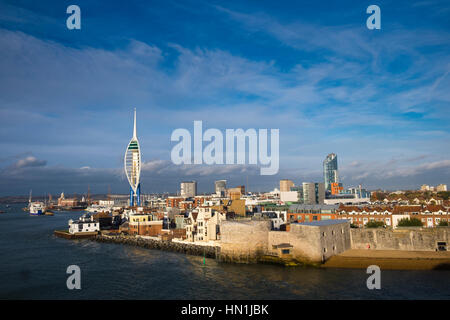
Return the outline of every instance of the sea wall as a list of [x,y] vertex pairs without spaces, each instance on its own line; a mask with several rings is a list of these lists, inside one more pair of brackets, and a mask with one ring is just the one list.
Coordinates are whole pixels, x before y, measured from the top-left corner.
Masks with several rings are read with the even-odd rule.
[[90,240],[107,243],[115,243],[128,245],[141,247],[150,249],[154,249],[168,251],[182,253],[191,255],[204,256],[208,258],[215,258],[220,250],[220,248],[215,246],[197,245],[188,243],[184,243],[168,241],[137,237],[133,236],[118,236],[98,235]]
[[221,236],[220,245],[221,249],[219,258],[223,261],[250,263],[255,263],[261,261],[266,261],[267,256],[276,257],[284,261],[289,261],[293,260],[305,263],[319,263],[325,261],[332,256],[343,252],[350,249],[350,230],[349,223],[344,221],[333,224],[316,226],[296,224],[291,224],[289,231],[271,231],[271,221],[227,221],[221,224],[220,230]]
[[232,262],[254,263],[258,262],[259,258],[267,253],[268,241],[268,233],[271,228],[271,221],[257,221],[243,220],[241,221],[223,221],[220,226],[220,256],[218,257],[221,261]]
[[446,242],[448,247],[450,228],[448,227],[436,227],[438,228],[415,229],[405,229],[399,228],[395,230],[376,228],[352,228],[350,232],[351,238],[351,249],[367,249],[369,244],[371,249],[386,250],[428,251],[436,251],[437,246],[437,242]]

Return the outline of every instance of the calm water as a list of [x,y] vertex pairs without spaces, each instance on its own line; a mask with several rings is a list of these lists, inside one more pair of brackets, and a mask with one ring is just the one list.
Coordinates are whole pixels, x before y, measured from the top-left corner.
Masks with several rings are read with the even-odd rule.
[[[78,217],[80,212],[56,212],[54,216],[45,216],[33,217],[20,210],[21,206],[15,205],[8,209],[0,204],[0,210],[9,210],[4,214],[0,214],[0,299],[210,299],[450,299],[450,271],[381,271],[382,290],[368,290],[365,284],[368,276],[364,270],[338,269],[289,268],[267,265],[239,265],[218,263],[213,259],[207,259],[204,267],[203,258],[113,244],[106,244],[85,240],[76,241],[57,238],[53,236],[53,230],[66,228],[68,219]],[[81,266],[81,290],[67,290],[66,285],[66,267],[73,264]]]

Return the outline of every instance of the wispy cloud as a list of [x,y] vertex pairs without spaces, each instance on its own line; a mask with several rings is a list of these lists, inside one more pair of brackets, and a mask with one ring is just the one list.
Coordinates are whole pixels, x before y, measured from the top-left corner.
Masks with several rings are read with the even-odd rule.
[[14,165],[15,168],[35,167],[45,166],[47,163],[48,162],[44,160],[40,160],[33,156],[28,156],[28,157],[18,160]]
[[[114,36],[112,30],[84,29],[81,37],[62,33],[57,21],[49,12],[39,14],[31,9],[20,9],[7,5],[0,15],[0,49],[0,148],[6,151],[0,162],[4,169],[16,160],[17,182],[25,171],[40,172],[29,176],[46,181],[45,174],[61,173],[63,184],[71,173],[83,183],[95,176],[101,181],[126,183],[119,169],[122,165],[124,149],[131,133],[131,107],[138,107],[138,129],[145,161],[144,172],[161,186],[164,174],[174,179],[202,177],[208,179],[230,175],[242,180],[243,175],[252,175],[253,167],[176,167],[169,162],[171,146],[170,132],[181,127],[191,129],[193,120],[202,120],[207,128],[280,128],[280,175],[309,179],[321,179],[321,163],[327,152],[337,152],[349,184],[360,179],[368,184],[384,186],[395,185],[395,180],[383,181],[376,177],[409,179],[411,185],[415,185],[418,177],[426,171],[441,171],[443,180],[448,178],[445,166],[429,168],[425,164],[440,163],[450,158],[448,146],[450,90],[449,30],[430,24],[412,29],[401,20],[378,33],[369,33],[360,22],[314,19],[303,16],[286,18],[286,14],[264,9],[264,4],[257,8],[230,2],[227,8],[200,2],[198,11],[186,4],[163,8],[159,12],[182,11],[199,19],[187,23],[181,19],[176,31],[169,16],[151,23],[161,23],[144,34],[136,26],[124,24],[124,32]],[[406,167],[391,159],[411,159],[424,156],[411,167]],[[173,35],[189,31],[196,40]],[[262,185],[276,184],[276,177],[271,181],[259,178]],[[45,28],[35,32],[40,15]],[[101,16],[87,22],[100,26]],[[418,8],[436,7],[431,2]],[[177,184],[170,182],[174,191]]]

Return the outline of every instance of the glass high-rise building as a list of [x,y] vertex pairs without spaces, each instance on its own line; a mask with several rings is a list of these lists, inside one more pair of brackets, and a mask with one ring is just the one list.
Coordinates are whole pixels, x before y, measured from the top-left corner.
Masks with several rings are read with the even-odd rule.
[[331,191],[331,184],[334,183],[338,183],[339,181],[338,174],[338,170],[337,155],[333,153],[329,154],[328,154],[323,163],[324,176],[325,190],[327,191]]

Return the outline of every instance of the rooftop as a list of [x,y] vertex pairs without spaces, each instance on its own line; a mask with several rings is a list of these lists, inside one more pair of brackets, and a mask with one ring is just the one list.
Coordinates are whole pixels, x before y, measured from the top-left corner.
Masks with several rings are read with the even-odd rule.
[[289,206],[289,209],[292,213],[293,212],[300,210],[336,210],[339,208],[339,204],[330,205],[320,204],[315,204],[311,205],[305,204],[293,204]]
[[349,222],[349,220],[343,219],[334,219],[332,220],[322,220],[309,222],[301,223],[295,223],[295,222],[292,224],[296,224],[310,226],[324,226],[340,224],[347,223]]

